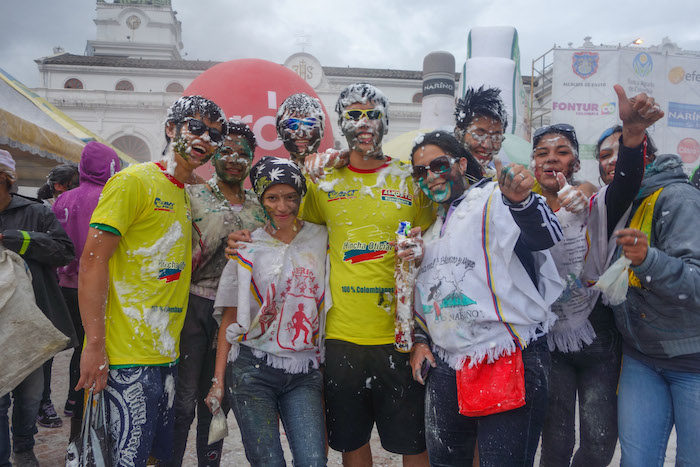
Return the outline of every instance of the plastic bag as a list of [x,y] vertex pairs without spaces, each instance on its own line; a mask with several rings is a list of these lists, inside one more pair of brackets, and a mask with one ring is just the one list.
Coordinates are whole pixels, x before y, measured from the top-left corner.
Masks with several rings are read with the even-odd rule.
[[106,413],[106,404],[102,393],[94,394],[92,388],[88,395],[84,411],[80,436],[70,443],[67,449],[66,460],[66,467],[112,467],[111,448],[111,441]]
[[511,355],[501,357],[494,362],[489,364],[484,361],[470,368],[467,362],[457,373],[457,381],[458,403],[460,414],[471,417],[484,416],[503,412],[521,407],[525,404],[524,366],[520,347],[516,349]]
[[18,386],[30,373],[38,368],[47,360],[65,348],[70,339],[57,330],[48,318],[36,305],[31,274],[23,258],[15,252],[6,249],[0,243],[0,346],[3,350],[3,357],[0,361],[0,398]]
[[619,305],[625,301],[629,284],[629,268],[631,261],[623,255],[608,268],[599,278],[594,287],[602,292],[607,299],[610,305]]
[[228,435],[228,428],[226,416],[224,414],[224,410],[220,408],[218,400],[212,397],[212,409],[215,413],[212,418],[208,436],[208,446],[224,438]]

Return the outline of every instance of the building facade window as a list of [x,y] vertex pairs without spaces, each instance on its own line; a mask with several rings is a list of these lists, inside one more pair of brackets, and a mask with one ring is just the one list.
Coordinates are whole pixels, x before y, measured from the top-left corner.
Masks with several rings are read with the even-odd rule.
[[173,83],[168,84],[166,88],[166,92],[171,93],[176,93],[181,94],[184,92],[184,88],[180,83],[176,82],[171,82]]
[[118,91],[134,91],[134,86],[130,81],[126,80],[120,80],[115,86],[115,90]]
[[131,135],[125,135],[117,138],[111,143],[117,148],[140,162],[146,162],[151,160],[151,156],[150,151],[146,143],[138,137]]
[[67,89],[84,89],[83,82],[76,78],[69,78],[64,84],[64,88]]

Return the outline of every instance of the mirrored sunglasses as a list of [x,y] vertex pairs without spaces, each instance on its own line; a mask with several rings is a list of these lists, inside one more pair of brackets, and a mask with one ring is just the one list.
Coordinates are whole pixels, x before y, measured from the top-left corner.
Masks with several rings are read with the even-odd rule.
[[311,117],[307,118],[300,119],[296,118],[288,118],[284,123],[286,128],[294,131],[298,130],[301,125],[309,129],[313,128],[317,123],[318,119]]

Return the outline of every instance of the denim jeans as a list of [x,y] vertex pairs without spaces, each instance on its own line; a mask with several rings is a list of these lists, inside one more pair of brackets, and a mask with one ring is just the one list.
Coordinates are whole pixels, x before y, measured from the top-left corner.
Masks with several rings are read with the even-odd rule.
[[280,440],[279,419],[282,421],[293,457],[294,466],[325,466],[327,461],[325,450],[325,433],[322,386],[324,381],[320,371],[311,369],[309,373],[290,374],[281,369],[272,368],[266,364],[266,360],[255,357],[247,347],[242,344],[240,354],[236,361],[228,364],[226,383],[231,404],[239,427],[247,458],[252,466],[286,466]]
[[525,405],[517,409],[481,417],[466,417],[459,413],[456,382],[456,372],[436,355],[437,368],[430,368],[427,381],[425,409],[426,419],[426,438],[430,463],[434,467],[441,466],[472,465],[475,443],[478,438],[480,465],[497,467],[532,466],[544,421],[547,401],[548,374],[550,366],[550,355],[545,337],[528,345],[522,352],[525,374]]
[[[542,437],[542,446],[541,467],[557,467],[561,466],[592,467],[609,465],[614,454],[617,440],[617,388],[620,371],[621,350],[619,333],[614,328],[606,331],[601,331],[592,343],[579,351],[566,353],[556,351],[552,352],[552,366],[549,379],[549,401]],[[572,454],[575,442],[575,408],[577,392],[579,401],[580,431],[580,445],[572,460]]]
[[622,457],[621,466],[663,466],[668,441],[671,430],[675,424],[677,439],[676,466],[700,466],[700,374],[659,369],[624,354],[620,380],[618,400],[618,422]]
[[9,393],[0,398],[0,466],[9,465],[10,451],[10,438],[8,413],[11,403],[14,403],[12,418],[12,443],[14,452],[20,452],[33,449],[34,445],[34,436],[37,432],[36,420],[43,390],[43,367],[39,367],[29,375],[11,392],[12,397]]
[[[180,341],[180,359],[178,365],[178,377],[174,404],[175,412],[174,451],[169,466],[174,467],[181,467],[187,442],[188,434],[196,412],[197,412],[197,428],[196,443],[198,463],[200,467],[218,467],[220,463],[223,440],[210,445],[207,444],[212,415],[204,401],[212,385],[216,359],[216,351],[214,344],[217,338],[218,323],[213,317],[213,301],[191,294]],[[221,403],[226,414],[229,410],[228,400]]]

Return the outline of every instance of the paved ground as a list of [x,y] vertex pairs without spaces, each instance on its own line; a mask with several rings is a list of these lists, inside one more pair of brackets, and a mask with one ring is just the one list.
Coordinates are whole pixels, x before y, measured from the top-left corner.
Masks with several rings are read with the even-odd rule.
[[[40,427],[36,440],[35,452],[40,462],[42,467],[51,467],[64,465],[64,457],[68,439],[70,420],[62,414],[67,392],[68,366],[72,351],[66,351],[57,355],[54,360],[52,387],[52,399],[64,422],[63,427],[58,429],[49,429]],[[238,429],[233,415],[229,413],[229,436],[225,439],[222,462],[223,466],[232,466],[247,465]],[[375,430],[371,442],[374,458],[374,464],[378,466],[397,467],[401,466],[401,456],[386,452],[380,446],[378,437]],[[194,442],[194,423],[189,437],[188,446],[184,462],[184,466],[197,466]],[[674,430],[671,436],[666,458],[665,466],[673,466],[676,452],[676,439]],[[341,465],[341,455],[331,449],[328,465]],[[286,454],[288,465],[291,465],[291,455],[284,435],[282,439]],[[620,465],[619,445],[611,465]],[[536,459],[536,466],[540,461]]]

